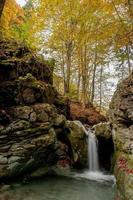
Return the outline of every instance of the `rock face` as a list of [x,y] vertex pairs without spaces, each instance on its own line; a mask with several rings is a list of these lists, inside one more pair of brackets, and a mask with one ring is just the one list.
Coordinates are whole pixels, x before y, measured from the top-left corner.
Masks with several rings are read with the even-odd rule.
[[115,155],[114,170],[117,181],[118,193],[118,198],[116,199],[125,200],[133,200],[133,73],[131,76],[118,85],[118,87],[113,97],[110,107],[109,114],[108,112],[109,119],[113,126],[113,139],[115,146]]
[[74,161],[75,165],[80,166],[78,167],[82,166],[80,167],[86,166],[87,162],[86,155],[87,157],[87,153],[86,136],[86,131],[84,127],[80,121],[67,121],[66,123],[66,127],[67,127],[70,133],[68,136],[69,140],[71,141],[71,145],[74,152]]
[[[0,57],[1,61],[0,66],[0,179],[22,176],[32,177],[41,176],[52,171],[59,171],[56,169],[68,169],[76,166],[76,164],[83,166],[86,162],[85,162],[87,154],[85,154],[86,145],[85,138],[85,131],[81,129],[80,124],[73,125],[77,122],[67,121],[68,112],[69,108],[67,100],[60,96],[52,85],[52,72],[50,68],[39,61],[33,56],[27,48],[12,42],[13,47],[11,49],[11,44],[5,41],[0,43]],[[32,65],[36,66],[35,70]]]
[[1,40],[0,43],[0,82],[6,81],[4,80],[10,81],[14,80],[21,76],[25,76],[28,73],[30,73],[39,80],[46,81],[44,82],[52,84],[53,80],[52,73],[52,67],[47,67],[49,66],[45,63],[41,61],[41,57],[39,60],[35,55],[35,54],[25,46],[22,44],[15,41],[5,40]]
[[42,58],[39,58],[30,50],[22,44],[15,41],[2,40],[0,43],[0,86],[1,84],[0,93],[0,105],[4,107],[15,105],[24,104],[28,105],[32,104],[36,102],[47,102],[55,104],[57,108],[59,113],[63,114],[68,117],[69,115],[69,104],[68,100],[63,97],[59,95],[52,85],[53,81],[53,67],[47,65],[49,64],[43,62]]
[[112,138],[112,127],[110,123],[108,122],[103,122],[102,124],[102,122],[98,124],[93,126],[92,129],[94,132],[97,138],[98,142],[98,151],[99,157],[100,167],[107,170],[108,171],[112,171],[112,167],[111,165],[113,157],[114,151],[114,146]]

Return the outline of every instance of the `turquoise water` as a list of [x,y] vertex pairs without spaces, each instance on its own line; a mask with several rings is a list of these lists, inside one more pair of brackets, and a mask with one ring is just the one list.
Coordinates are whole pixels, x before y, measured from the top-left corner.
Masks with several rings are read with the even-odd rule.
[[9,189],[0,193],[0,200],[114,200],[115,192],[115,190],[112,182],[100,182],[92,181],[84,179],[76,178],[62,177],[56,176],[58,177],[46,177],[40,180],[38,180],[23,184],[15,184],[11,185]]

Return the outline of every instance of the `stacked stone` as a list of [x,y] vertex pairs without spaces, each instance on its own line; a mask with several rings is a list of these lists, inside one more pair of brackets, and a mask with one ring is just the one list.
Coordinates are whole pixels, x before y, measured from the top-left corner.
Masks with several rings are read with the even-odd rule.
[[[66,119],[68,111],[68,104],[65,98],[61,97],[52,85],[52,73],[48,66],[35,59],[35,58],[28,49],[15,42],[10,43],[3,41],[5,42],[0,42],[0,56],[1,60],[0,67],[0,179],[22,176],[33,177],[43,175],[51,171],[56,171],[55,168],[69,168],[75,166],[76,162],[82,165],[86,164],[86,152],[85,130],[74,122],[70,122]],[[31,68],[31,63],[35,65]]]

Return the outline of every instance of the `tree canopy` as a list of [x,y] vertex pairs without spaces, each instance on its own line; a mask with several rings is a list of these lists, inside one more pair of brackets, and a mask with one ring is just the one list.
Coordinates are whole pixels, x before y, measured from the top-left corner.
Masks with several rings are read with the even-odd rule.
[[36,48],[37,52],[43,54],[44,58],[50,60],[55,63],[54,72],[54,78],[57,89],[62,93],[69,97],[82,102],[84,106],[89,102],[96,104],[101,109],[108,104],[113,88],[117,81],[124,78],[127,75],[131,73],[133,66],[133,4],[131,0],[69,0],[28,0],[26,5],[22,8],[19,7],[14,0],[11,0],[6,2],[2,18],[2,24],[4,35],[15,37],[32,47]]

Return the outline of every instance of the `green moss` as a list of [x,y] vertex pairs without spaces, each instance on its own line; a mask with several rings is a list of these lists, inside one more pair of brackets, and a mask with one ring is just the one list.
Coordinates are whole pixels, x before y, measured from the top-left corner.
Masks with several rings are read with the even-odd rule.
[[[45,131],[49,130],[51,126],[50,127],[49,123],[45,123],[44,126],[32,128],[27,129],[22,132],[26,132],[28,134],[36,133],[40,131]],[[46,131],[46,133],[47,133],[47,132]]]

